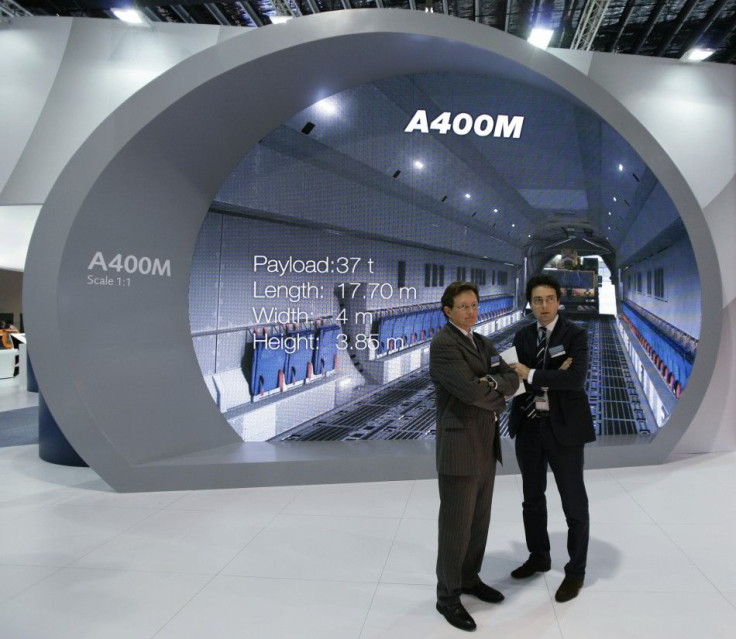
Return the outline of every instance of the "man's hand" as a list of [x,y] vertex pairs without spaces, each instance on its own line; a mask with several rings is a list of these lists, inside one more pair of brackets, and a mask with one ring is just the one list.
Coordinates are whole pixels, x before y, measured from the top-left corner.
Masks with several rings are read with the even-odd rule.
[[509,363],[509,365],[514,371],[521,380],[526,380],[528,377],[530,369],[525,365],[518,362]]
[[494,390],[498,388],[498,382],[489,375],[485,375],[487,376],[480,377],[479,380],[483,383],[485,383],[489,385]]
[[569,369],[572,364],[572,358],[568,357],[561,365],[558,370],[565,370]]

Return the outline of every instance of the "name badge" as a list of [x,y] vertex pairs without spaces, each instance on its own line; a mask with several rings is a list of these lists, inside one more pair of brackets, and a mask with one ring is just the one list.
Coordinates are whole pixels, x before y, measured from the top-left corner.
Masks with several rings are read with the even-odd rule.
[[490,365],[492,368],[500,365],[500,356],[491,356],[490,363]]
[[554,358],[562,356],[566,354],[564,346],[562,344],[549,348],[548,351],[550,358]]
[[543,389],[541,393],[535,395],[535,410],[542,412],[549,412],[549,401],[547,391],[546,389]]

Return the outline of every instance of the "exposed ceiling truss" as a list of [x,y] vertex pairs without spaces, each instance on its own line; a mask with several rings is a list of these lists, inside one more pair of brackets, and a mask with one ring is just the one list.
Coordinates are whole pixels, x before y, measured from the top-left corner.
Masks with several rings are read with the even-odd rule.
[[[249,27],[260,27],[270,24],[278,17],[298,17],[322,12],[366,8],[399,9],[442,13],[477,22],[526,39],[534,26],[552,29],[554,33],[550,46],[555,47],[673,58],[680,58],[694,46],[715,50],[709,61],[733,64],[736,60],[736,0],[242,0],[222,2],[139,0],[136,4],[152,22],[197,23]],[[105,18],[113,18],[112,8],[131,4],[129,0],[0,0],[0,17],[11,15],[50,15]]]

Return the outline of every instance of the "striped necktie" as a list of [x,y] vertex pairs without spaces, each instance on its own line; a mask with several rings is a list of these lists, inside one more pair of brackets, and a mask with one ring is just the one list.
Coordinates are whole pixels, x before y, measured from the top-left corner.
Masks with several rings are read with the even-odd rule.
[[[545,364],[545,358],[547,346],[548,332],[545,327],[540,327],[539,329],[537,342],[536,369],[543,369]],[[535,403],[536,399],[536,393],[533,391],[528,391],[523,407],[524,412],[528,418],[535,418],[537,414]]]
[[466,335],[470,342],[472,346],[475,350],[477,350],[477,346],[474,340],[473,334],[472,331],[471,331],[466,334]]
[[547,346],[547,342],[548,332],[545,327],[540,327],[538,335],[537,345],[536,368],[543,369],[545,364],[545,357]]

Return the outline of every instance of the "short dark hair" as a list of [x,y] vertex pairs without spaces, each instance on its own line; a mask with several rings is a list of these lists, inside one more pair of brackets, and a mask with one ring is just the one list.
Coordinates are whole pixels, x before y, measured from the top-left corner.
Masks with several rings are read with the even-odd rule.
[[554,289],[558,302],[560,299],[562,294],[560,285],[557,279],[550,275],[541,275],[536,275],[529,279],[526,286],[526,301],[531,304],[532,290],[539,286],[546,286]]
[[448,285],[443,294],[441,299],[441,303],[443,311],[445,306],[452,308],[454,305],[454,298],[461,293],[468,291],[472,291],[475,295],[477,300],[479,301],[479,291],[478,287],[475,283],[464,281],[455,281]]

